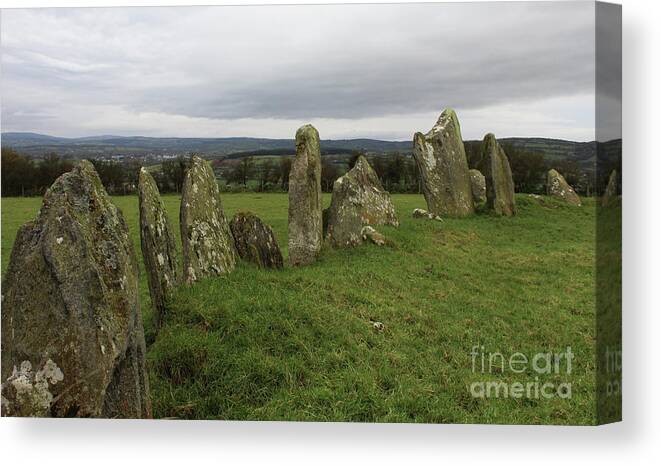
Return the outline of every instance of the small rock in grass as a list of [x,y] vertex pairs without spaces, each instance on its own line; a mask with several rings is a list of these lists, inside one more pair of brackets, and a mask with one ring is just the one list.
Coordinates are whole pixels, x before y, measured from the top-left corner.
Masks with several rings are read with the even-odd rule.
[[366,241],[368,240],[375,244],[380,246],[385,245],[386,241],[385,236],[377,231],[371,226],[364,226],[361,231],[361,235],[362,239]]
[[373,327],[376,331],[381,332],[383,331],[385,327],[383,323],[382,322],[374,321],[373,323]]
[[413,218],[429,219],[437,221],[442,221],[442,218],[439,216],[429,212],[423,209],[417,208],[413,210],[413,215],[412,213]]

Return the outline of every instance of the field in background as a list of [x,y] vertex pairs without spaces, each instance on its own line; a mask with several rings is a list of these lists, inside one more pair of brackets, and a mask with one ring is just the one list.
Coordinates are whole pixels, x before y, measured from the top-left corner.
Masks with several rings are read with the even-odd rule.
[[[500,218],[484,213],[465,219],[446,219],[442,223],[411,219],[412,208],[426,208],[420,195],[393,195],[401,223],[399,228],[379,227],[393,243],[380,249],[372,244],[344,250],[324,250],[319,262],[306,268],[265,271],[243,263],[229,276],[205,280],[178,292],[163,330],[156,336],[140,250],[137,196],[113,197],[127,219],[141,269],[141,291],[155,416],[206,419],[409,422],[556,423],[593,423],[595,419],[595,271],[595,200],[585,199],[583,208],[572,208],[544,197],[517,196],[519,214],[513,218]],[[572,376],[539,375],[540,382],[572,381],[572,399],[474,399],[467,388],[474,381],[535,382],[535,373],[473,373],[470,353],[473,345],[483,345],[486,352],[515,353],[562,352],[570,345],[575,357]],[[223,194],[223,204],[228,217],[238,210],[252,210],[272,226],[286,256],[287,239],[287,194]],[[2,268],[5,272],[17,228],[37,214],[40,198],[2,198]],[[178,235],[178,196],[163,197]],[[382,322],[385,330],[376,331],[373,322]]]

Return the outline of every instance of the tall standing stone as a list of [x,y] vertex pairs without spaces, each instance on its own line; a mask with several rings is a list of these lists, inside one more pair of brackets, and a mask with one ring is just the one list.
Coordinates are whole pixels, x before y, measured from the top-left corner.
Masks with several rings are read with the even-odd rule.
[[399,225],[394,206],[388,192],[384,190],[378,176],[364,156],[360,156],[352,169],[334,182],[331,204],[328,213],[327,237],[334,246],[348,246],[355,245],[363,241],[362,227],[369,225]]
[[180,224],[183,254],[183,273],[185,282],[190,284],[199,279],[204,277],[229,273],[234,269],[236,260],[236,251],[232,235],[222,207],[218,186],[213,170],[208,162],[197,156],[193,156],[183,182],[180,212]]
[[468,165],[458,119],[453,109],[445,109],[434,126],[426,135],[418,132],[414,135],[414,157],[417,163],[422,181],[423,191],[429,211],[435,215],[461,217],[474,213],[474,206]]
[[547,195],[551,196],[564,201],[570,205],[581,206],[581,202],[579,197],[571,186],[567,183],[565,179],[559,172],[554,169],[548,170],[546,182]]
[[486,202],[486,181],[485,177],[479,170],[475,169],[470,169],[469,172],[471,180],[471,184],[472,190],[473,200],[475,204]]
[[112,203],[91,163],[82,160],[72,171],[59,177],[46,193],[37,219],[23,225],[18,232],[3,285],[2,310],[2,414],[24,416],[142,418],[151,416],[148,380],[145,369],[145,342],[139,302],[137,261],[125,221],[120,211]]
[[481,148],[482,156],[480,164],[481,171],[484,173],[486,184],[487,207],[492,209],[499,215],[508,216],[512,216],[516,214],[516,208],[513,177],[507,156],[493,134],[489,133],[484,137]]
[[316,129],[309,124],[301,127],[296,133],[296,154],[292,164],[289,179],[288,241],[289,255],[289,260],[292,265],[306,265],[315,261],[321,249],[323,232],[322,213],[321,178],[321,161],[319,135]]
[[167,304],[177,283],[178,273],[178,268],[176,252],[176,238],[163,203],[157,186],[153,178],[145,168],[140,169],[138,187],[140,219],[141,248],[149,286],[150,294],[155,313],[156,328],[159,328],[164,320]]

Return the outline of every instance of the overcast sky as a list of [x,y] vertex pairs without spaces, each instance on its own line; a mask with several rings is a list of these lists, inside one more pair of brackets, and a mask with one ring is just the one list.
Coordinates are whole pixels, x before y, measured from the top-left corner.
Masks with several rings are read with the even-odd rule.
[[498,137],[534,136],[581,140],[594,140],[594,3],[554,3],[449,3],[445,4],[207,7],[3,10],[1,28],[2,50],[2,131],[32,131],[64,137],[106,134],[197,137],[243,136],[292,138],[298,126],[311,121],[318,129],[322,138],[374,138],[411,141],[413,132],[429,130],[444,107],[456,108],[465,139],[476,139],[491,131]]

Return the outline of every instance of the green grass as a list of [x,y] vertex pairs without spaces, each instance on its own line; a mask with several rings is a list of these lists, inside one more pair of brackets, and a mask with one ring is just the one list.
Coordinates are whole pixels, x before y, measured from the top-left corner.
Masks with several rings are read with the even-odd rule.
[[[204,280],[189,288],[181,288],[171,304],[168,319],[158,336],[154,331],[145,274],[141,264],[141,292],[148,347],[148,361],[155,416],[206,419],[404,422],[444,422],[593,424],[595,420],[595,201],[586,199],[582,208],[571,208],[544,197],[539,200],[518,194],[518,216],[504,219],[483,213],[464,219],[445,219],[443,223],[411,219],[411,210],[426,207],[422,195],[393,195],[402,226],[379,228],[393,243],[383,249],[370,244],[343,250],[325,249],[317,263],[308,267],[268,272],[243,263],[229,276]],[[538,375],[540,382],[572,382],[572,399],[473,399],[468,386],[474,381],[535,382],[535,373],[473,373],[470,352],[473,345],[483,345],[486,352],[515,353],[562,352],[570,345],[575,357],[572,375]],[[285,255],[287,242],[287,194],[223,194],[224,207],[229,217],[239,209],[251,209],[273,227]],[[6,268],[17,227],[35,216],[41,199],[3,198],[2,203],[2,271]],[[138,256],[140,256],[137,197],[113,198],[126,216]],[[178,197],[163,197],[173,223],[178,225]],[[374,330],[373,321],[383,322],[384,331]]]

